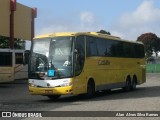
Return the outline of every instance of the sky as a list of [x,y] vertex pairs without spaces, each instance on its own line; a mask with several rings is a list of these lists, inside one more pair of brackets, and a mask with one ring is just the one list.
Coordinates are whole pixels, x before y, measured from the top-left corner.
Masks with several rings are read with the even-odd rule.
[[87,32],[91,31],[94,32],[98,31],[102,29],[108,31],[113,35],[121,37],[123,39],[132,40],[136,40],[141,34],[150,32],[155,33],[160,38],[160,0],[16,0],[20,3],[30,7],[36,7],[38,11],[37,19],[36,17],[35,22],[35,34],[38,35],[49,33],[60,32]]

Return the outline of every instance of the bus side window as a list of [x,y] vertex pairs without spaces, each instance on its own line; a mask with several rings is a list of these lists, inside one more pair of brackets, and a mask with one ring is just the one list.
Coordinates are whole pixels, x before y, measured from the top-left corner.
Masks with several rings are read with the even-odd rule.
[[84,64],[85,55],[84,48],[85,43],[84,45],[85,42],[84,41],[84,36],[78,36],[76,40],[76,48],[75,46],[76,52],[76,57],[78,57],[74,60],[76,60],[75,67],[75,74],[76,76],[80,74],[82,71]]
[[86,45],[87,53],[87,57],[98,56],[97,43],[97,38],[92,37],[88,36],[86,36]]
[[16,64],[23,64],[23,53],[15,53],[15,60]]
[[0,52],[0,66],[12,66],[12,52]]

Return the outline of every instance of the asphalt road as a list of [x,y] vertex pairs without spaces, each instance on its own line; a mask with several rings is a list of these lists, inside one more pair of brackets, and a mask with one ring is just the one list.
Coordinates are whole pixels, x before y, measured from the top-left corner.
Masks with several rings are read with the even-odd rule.
[[[28,91],[27,80],[17,80],[11,83],[6,83],[0,84],[0,111],[160,111],[160,74],[147,74],[147,82],[137,87],[138,88],[134,91],[129,92],[125,92],[122,90],[115,90],[107,93],[101,92],[102,93],[97,93],[95,97],[91,99],[86,99],[82,97],[78,96],[65,96],[56,101],[53,101],[44,96],[31,96]],[[93,119],[107,119],[105,118],[100,117],[102,118],[97,117]],[[158,120],[160,119],[160,115],[159,118],[152,118],[153,120],[157,119]],[[141,120],[145,119],[146,120],[147,119],[142,117]],[[115,119],[120,120],[120,117]],[[68,119],[74,119],[72,118],[65,118]],[[138,120],[138,118],[134,118],[134,119]],[[45,118],[48,119],[52,119],[50,118]],[[40,120],[39,118],[36,120]],[[92,118],[88,118],[86,119],[90,119]],[[133,118],[129,118],[132,120]]]

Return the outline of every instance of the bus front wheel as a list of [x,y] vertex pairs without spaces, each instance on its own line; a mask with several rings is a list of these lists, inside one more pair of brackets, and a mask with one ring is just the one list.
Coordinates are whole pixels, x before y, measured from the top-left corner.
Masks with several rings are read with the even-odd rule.
[[87,87],[86,99],[87,98],[92,98],[94,96],[95,92],[95,85],[93,81],[89,81]]

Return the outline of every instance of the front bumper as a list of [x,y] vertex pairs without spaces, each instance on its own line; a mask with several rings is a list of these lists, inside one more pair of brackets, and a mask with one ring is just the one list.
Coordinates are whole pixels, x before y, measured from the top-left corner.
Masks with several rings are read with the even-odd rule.
[[29,91],[31,95],[68,95],[73,94],[73,91],[72,86],[59,87],[49,88],[42,88],[29,86]]

